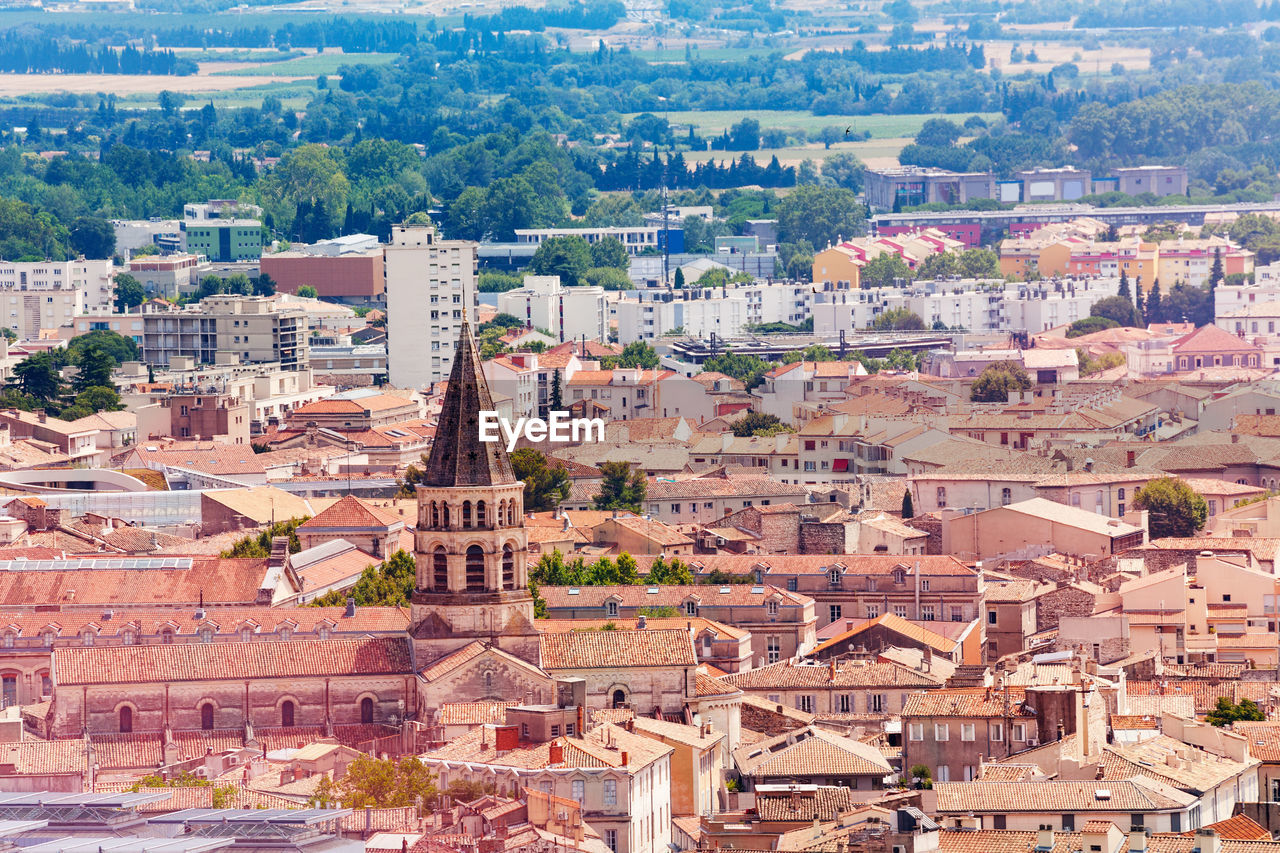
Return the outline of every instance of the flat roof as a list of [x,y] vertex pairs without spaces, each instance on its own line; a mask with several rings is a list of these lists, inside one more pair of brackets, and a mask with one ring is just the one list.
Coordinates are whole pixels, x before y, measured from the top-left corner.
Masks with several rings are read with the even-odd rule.
[[231,846],[236,842],[234,838],[206,838],[187,836],[173,838],[100,836],[68,836],[20,848],[25,853],[203,853]]

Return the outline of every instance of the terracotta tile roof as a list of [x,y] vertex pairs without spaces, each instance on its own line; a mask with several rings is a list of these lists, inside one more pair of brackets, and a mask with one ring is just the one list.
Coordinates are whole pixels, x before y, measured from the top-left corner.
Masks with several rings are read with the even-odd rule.
[[1041,769],[1037,765],[1027,764],[983,764],[978,781],[1003,782],[1016,782],[1025,781],[1034,776],[1043,775]]
[[[1084,847],[1084,838],[1080,832],[1054,832],[1054,847],[1048,850],[1038,850],[1038,833],[1030,831],[977,830],[944,830],[940,832],[938,853],[1028,853],[1033,850],[1039,853],[1079,853]],[[1147,853],[1197,853],[1201,848],[1196,838],[1179,835],[1153,834],[1147,837]],[[1219,853],[1277,853],[1280,849],[1280,842],[1222,839]],[[1088,828],[1090,822],[1086,822],[1082,828]]]
[[[379,808],[359,809],[340,819],[340,826],[344,832],[364,832],[370,830],[382,832],[407,832],[416,831],[423,823],[418,817],[414,806],[398,808]],[[399,844],[395,849],[400,850]]]
[[412,399],[386,394],[379,394],[354,398],[331,398],[310,403],[294,409],[290,413],[291,420],[317,414],[362,414],[366,412],[375,412],[384,411],[415,405]]
[[1006,698],[1005,691],[981,688],[948,688],[910,695],[905,699],[902,717],[951,717],[974,718],[1035,717],[1035,713],[1024,705],[1025,694],[1023,690],[1010,689]]
[[647,539],[656,544],[664,546],[670,546],[693,545],[693,540],[676,529],[662,522],[634,517],[619,517],[611,522]]
[[1274,722],[1237,722],[1232,725],[1232,730],[1248,739],[1248,747],[1250,755],[1268,763],[1280,763],[1280,723]]
[[[143,605],[176,606],[185,603],[195,604],[203,594],[206,605],[251,605],[257,601],[267,571],[264,559],[228,559],[195,555],[190,568],[126,569],[105,568],[109,563],[99,562],[91,569],[79,569],[0,572],[0,606],[8,607],[55,603],[71,604],[66,592],[75,590],[74,606],[104,606]],[[121,560],[120,554],[104,555],[103,560]]]
[[1142,774],[1173,787],[1198,794],[1206,792],[1256,766],[1256,761],[1239,762],[1190,747],[1191,760],[1172,766],[1168,764],[1169,759],[1178,757],[1180,752],[1189,749],[1185,743],[1164,735],[1157,735],[1134,743],[1106,745],[1102,746],[1101,765],[1105,779],[1129,779]]
[[[1275,682],[1235,681],[1216,684],[1205,680],[1170,680],[1165,684],[1158,681],[1146,681],[1132,680],[1125,683],[1132,710],[1135,698],[1144,696],[1165,698],[1183,696],[1192,696],[1196,715],[1207,713],[1216,703],[1219,697],[1228,697],[1234,704],[1245,698],[1249,698],[1260,704],[1265,704]],[[1152,713],[1149,709],[1141,713]]]
[[[750,631],[699,616],[677,616],[675,617],[646,617],[646,625],[648,629],[662,629],[675,628],[692,629],[696,636],[705,631],[710,631],[719,636],[740,639],[750,638]],[[535,629],[541,633],[561,633],[567,631],[598,630],[611,623],[615,628],[634,630],[638,628],[639,618],[608,618],[578,619],[539,619],[534,622]]]
[[179,748],[182,759],[194,759],[206,755],[211,751],[215,754],[242,748],[244,744],[243,733],[238,730],[182,730],[172,732],[172,742]]
[[1219,354],[1231,352],[1244,353],[1261,353],[1260,348],[1235,335],[1228,332],[1215,325],[1210,324],[1199,328],[1173,342],[1170,347],[1177,353],[1210,353]]
[[837,775],[859,775],[886,776],[892,769],[877,748],[811,726],[801,730],[787,733],[735,750],[734,759],[742,774],[753,778],[798,777]]
[[[779,600],[781,604],[803,606],[812,600],[807,596],[770,585],[731,584],[722,586],[706,584],[684,585],[628,585],[571,587],[567,586],[545,586],[539,588],[539,593],[547,603],[548,608],[563,608],[604,607],[608,600],[617,600],[620,607],[670,606],[682,609],[686,601],[693,600],[700,606],[763,607],[767,600]],[[641,573],[646,573],[655,558],[651,556],[646,560],[637,554],[636,559]]]
[[732,497],[765,498],[794,497],[803,503],[808,493],[803,486],[787,484],[768,476],[735,476],[725,477],[704,477],[676,480],[650,478],[646,485],[646,500],[653,502],[697,498]]
[[83,738],[47,741],[33,740],[0,743],[0,765],[13,765],[13,772],[5,772],[5,776],[21,776],[75,774],[84,774],[88,770],[87,743]]
[[485,702],[443,702],[438,709],[438,720],[441,725],[454,725],[505,724],[507,708],[519,705],[518,701],[489,701]]
[[194,637],[205,627],[212,629],[215,636],[236,635],[242,627],[249,627],[256,638],[269,640],[285,625],[296,635],[314,633],[326,626],[332,635],[375,633],[401,634],[409,627],[408,609],[392,607],[357,607],[354,616],[348,618],[344,607],[262,607],[207,608],[205,618],[196,620],[194,609],[114,608],[110,620],[103,620],[101,611],[88,608],[62,610],[56,613],[34,610],[0,611],[0,635],[12,631],[19,637],[37,637],[44,628],[54,624],[60,637],[77,636],[87,627],[102,637],[117,637],[129,629],[143,636],[157,635],[164,629],[172,630],[176,637]]
[[[914,567],[918,562],[922,577],[948,576],[965,577],[976,577],[976,571],[950,555],[891,555],[869,554],[805,555],[697,555],[684,561],[696,575],[701,576],[717,571],[738,575],[753,574],[757,569],[762,572],[767,583],[770,575],[825,574],[843,564],[846,572],[856,575],[888,576],[896,569],[904,570],[909,579],[914,573]],[[635,555],[640,574],[646,574],[656,555]]]
[[422,670],[421,677],[429,682],[482,655],[486,650],[486,645],[480,641],[473,641],[456,651],[444,656]]
[[333,528],[352,529],[378,529],[389,528],[404,524],[404,520],[389,512],[369,504],[352,495],[347,495],[331,506],[302,524],[301,529],[309,530]]
[[955,651],[958,642],[889,612],[874,619],[865,621],[851,629],[828,639],[814,649],[815,654],[847,643],[866,631],[873,628],[882,627],[909,639],[922,643],[939,652],[948,655]]
[[699,672],[695,675],[695,696],[702,697],[730,695],[739,692],[738,688],[728,684],[721,680]]
[[1110,718],[1111,725],[1114,730],[1156,730],[1159,726],[1159,719],[1152,715],[1113,715]]
[[[1264,840],[1269,842],[1272,840],[1271,833],[1264,827],[1246,815],[1238,814],[1230,818],[1204,826],[1203,829],[1210,829],[1217,833],[1220,838],[1236,840]],[[1191,838],[1197,833],[1193,830],[1181,834]]]
[[1148,779],[1104,782],[1088,781],[996,782],[936,782],[934,788],[937,798],[937,811],[943,813],[1040,812],[1074,813],[1103,812],[1147,812],[1183,809],[1197,799],[1192,795],[1174,790]]
[[762,821],[796,821],[809,823],[816,818],[821,821],[833,821],[841,811],[851,810],[857,803],[848,787],[820,786],[813,790],[803,789],[796,792],[757,792],[755,800],[757,814]]
[[918,688],[938,688],[940,683],[924,674],[893,662],[847,661],[833,665],[824,663],[815,665],[784,661],[725,676],[722,681],[744,690],[759,690],[817,687],[872,688],[895,687]]
[[694,667],[698,665],[691,634],[686,629],[646,629],[548,634],[541,635],[541,665],[544,670],[572,669],[592,669],[626,667]]
[[58,686],[240,679],[405,673],[412,670],[407,640],[392,638],[377,639],[312,641],[305,640],[253,643],[191,643],[167,645],[103,647],[67,647],[54,649],[52,667]]
[[93,736],[92,742],[95,753],[95,760],[102,769],[116,770],[121,769],[154,769],[163,762],[163,754],[161,736],[157,733],[131,733],[127,734],[98,734]]

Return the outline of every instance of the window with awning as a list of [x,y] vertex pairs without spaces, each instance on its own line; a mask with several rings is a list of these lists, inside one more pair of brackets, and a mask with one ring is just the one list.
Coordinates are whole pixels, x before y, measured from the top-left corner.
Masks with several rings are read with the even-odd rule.
[[834,472],[848,472],[849,459],[835,459],[833,469]]

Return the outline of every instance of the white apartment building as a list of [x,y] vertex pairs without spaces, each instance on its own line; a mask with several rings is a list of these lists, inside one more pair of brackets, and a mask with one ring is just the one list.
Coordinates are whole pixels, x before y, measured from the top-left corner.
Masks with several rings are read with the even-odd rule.
[[918,282],[908,288],[885,288],[814,293],[813,315],[815,335],[835,335],[840,332],[866,328],[885,310],[905,309],[919,315],[928,327],[938,324],[979,332],[1016,330],[1036,333],[1087,317],[1097,301],[1117,294],[1118,278],[1087,279],[1010,284],[997,280],[967,280]]
[[0,261],[0,291],[5,307],[2,325],[12,328],[21,338],[37,337],[40,329],[55,329],[70,322],[76,314],[110,312],[114,297],[114,269],[110,260],[79,260],[65,262],[42,261],[36,262],[20,262]]
[[709,339],[713,333],[718,337],[735,337],[744,333],[749,320],[748,302],[745,294],[720,288],[638,291],[629,292],[615,303],[619,340],[623,345],[636,341],[650,341],[677,330],[696,338]]
[[813,286],[804,282],[759,283],[729,285],[727,290],[743,295],[747,303],[747,324],[781,322],[797,325],[802,323],[810,316],[815,295]]
[[[621,242],[629,254],[635,255],[647,249],[661,248],[663,227],[659,225],[643,225],[639,226],[608,226],[585,228],[515,229],[516,243],[539,245],[545,240],[556,237],[573,236],[581,237],[589,243],[593,244],[612,237]],[[680,224],[673,219],[669,226],[672,231],[679,230]]]
[[385,249],[385,275],[387,302],[388,365],[390,382],[394,387],[421,389],[447,378],[451,370],[455,344],[460,333],[464,307],[473,321],[477,302],[477,244],[469,241],[441,239],[433,225],[400,225],[393,226],[390,244]]
[[500,294],[498,298],[498,310],[521,319],[534,328],[546,330],[559,342],[584,338],[604,342],[608,342],[609,322],[609,309],[604,289],[597,286],[565,287],[558,276],[539,276],[527,275],[521,288]]
[[1256,267],[1254,271],[1255,282],[1236,285],[1219,284],[1214,291],[1214,301],[1215,317],[1219,320],[1217,324],[1225,328],[1220,321],[1226,315],[1248,310],[1256,310],[1257,306],[1280,302],[1280,262]]

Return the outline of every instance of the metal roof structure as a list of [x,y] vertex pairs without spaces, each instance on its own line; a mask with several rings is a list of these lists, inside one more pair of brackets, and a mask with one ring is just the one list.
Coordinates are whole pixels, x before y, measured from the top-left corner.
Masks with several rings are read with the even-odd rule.
[[235,844],[234,838],[205,838],[185,836],[175,838],[147,837],[69,836],[22,847],[23,853],[208,853]]
[[259,823],[278,825],[309,826],[335,820],[352,814],[352,809],[233,809],[191,808],[150,818],[148,824],[178,823],[185,824],[219,824],[228,823],[251,824]]
[[173,795],[169,792],[138,793],[128,792],[94,793],[24,792],[0,792],[0,809],[29,806],[62,807],[132,808],[143,804],[167,800]]

